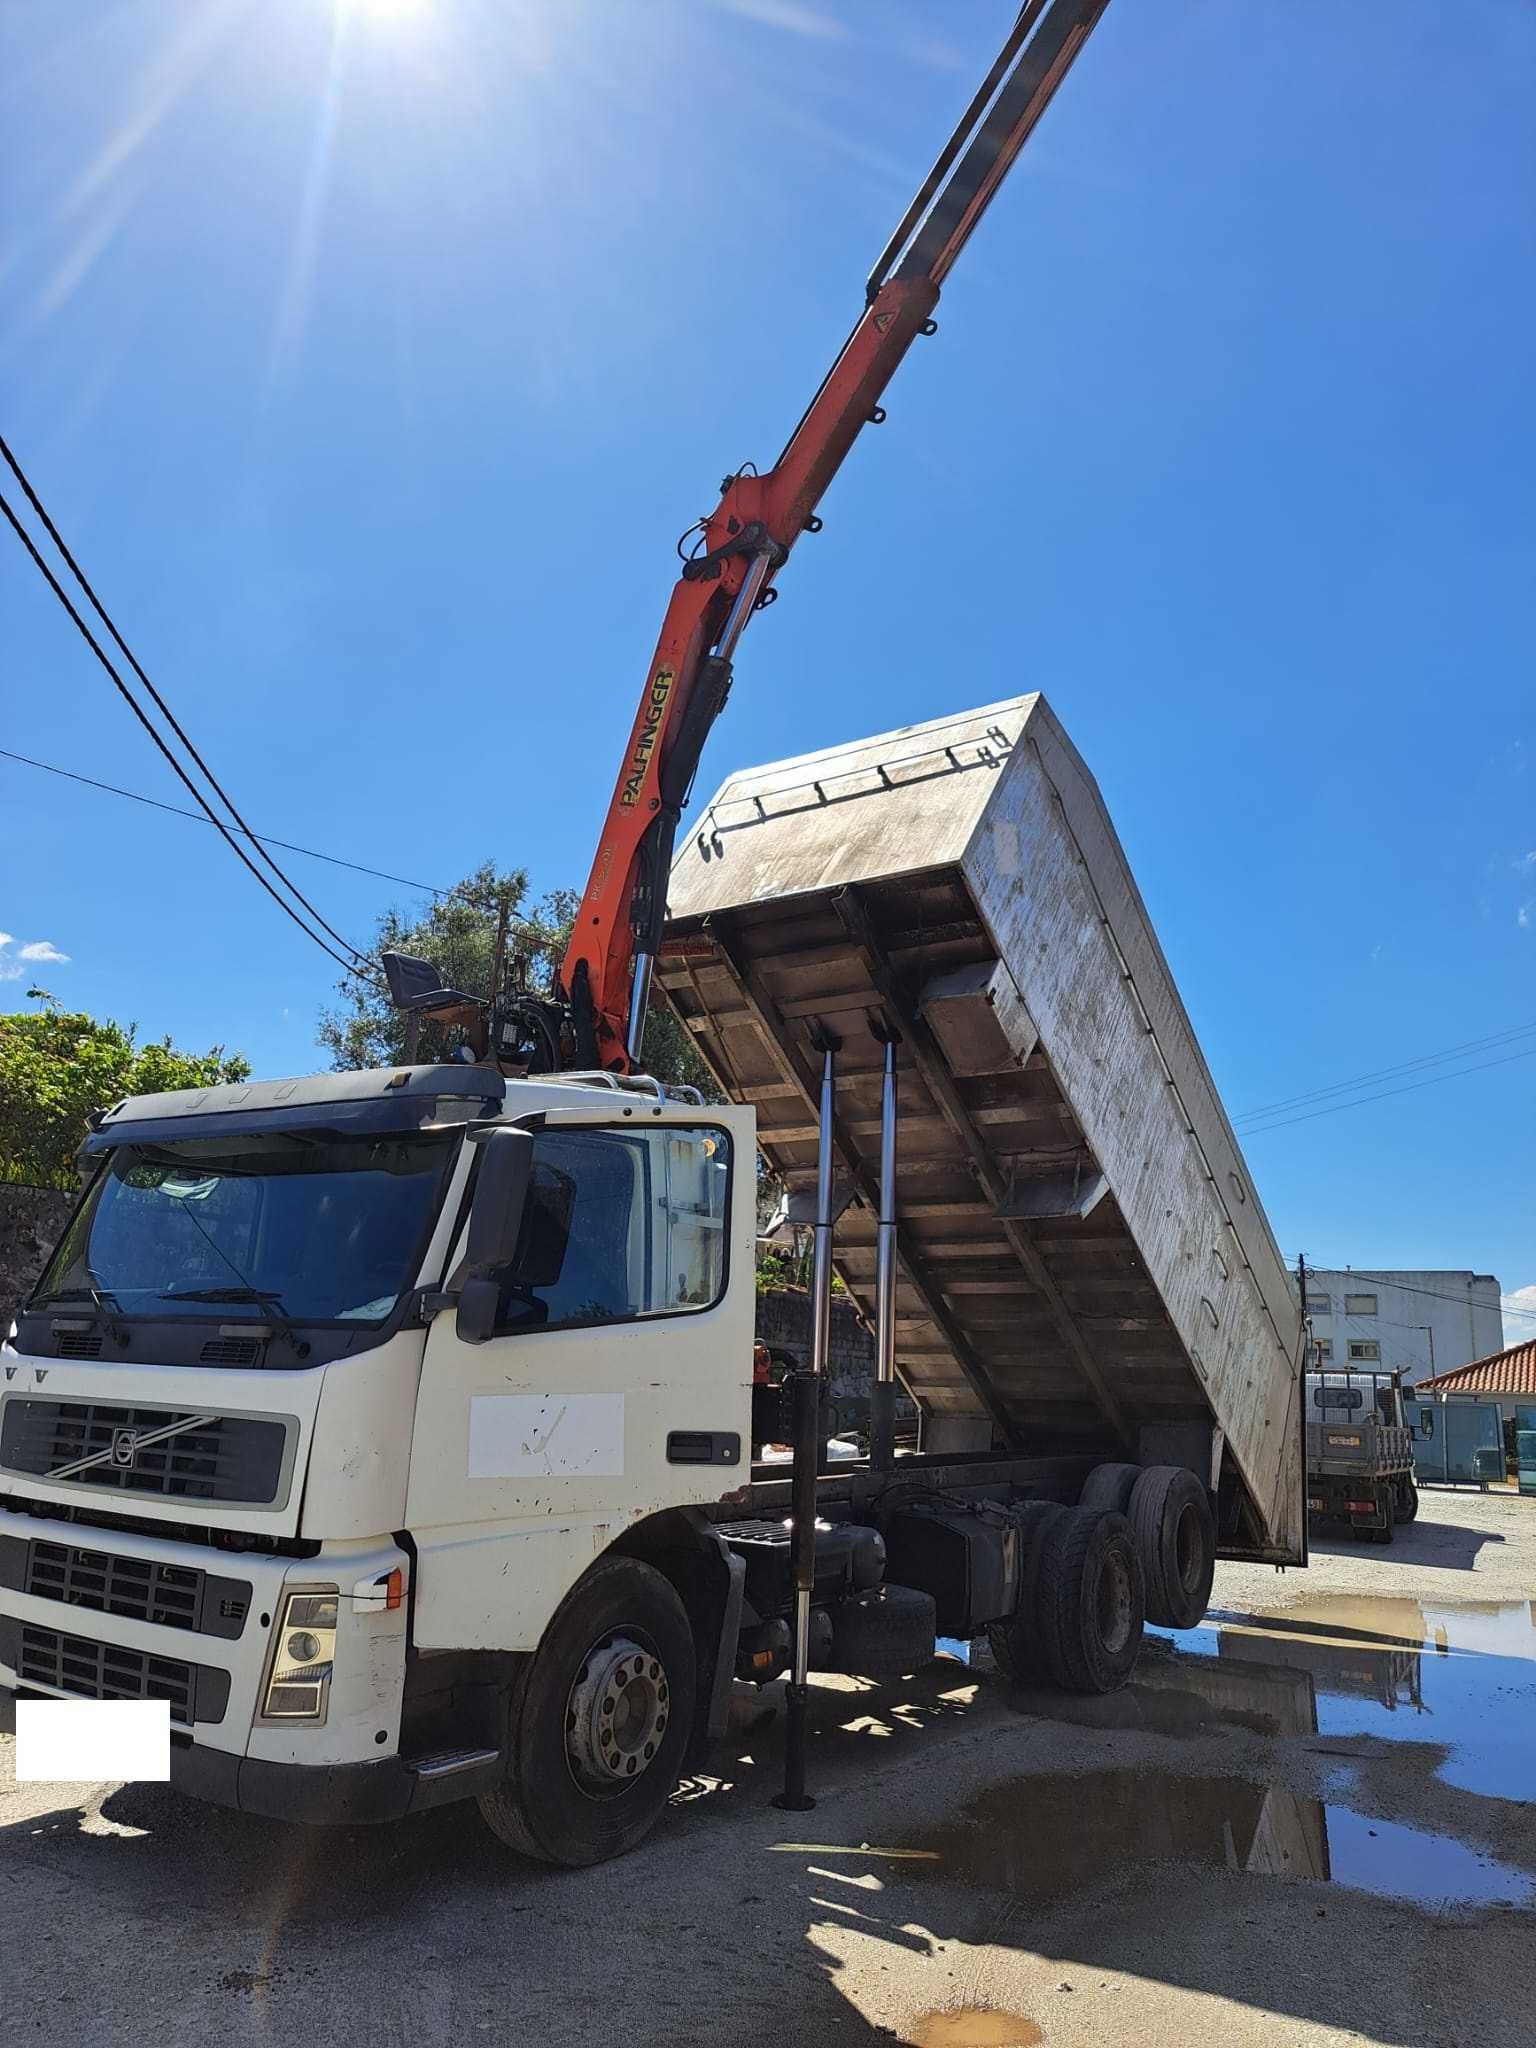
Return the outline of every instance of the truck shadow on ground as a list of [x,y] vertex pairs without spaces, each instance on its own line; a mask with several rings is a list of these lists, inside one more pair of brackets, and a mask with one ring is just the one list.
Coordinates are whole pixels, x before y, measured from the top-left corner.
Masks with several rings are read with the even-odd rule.
[[1311,1554],[1344,1558],[1367,1566],[1374,1564],[1396,1567],[1417,1566],[1472,1572],[1476,1567],[1479,1554],[1485,1545],[1503,1545],[1507,1538],[1495,1532],[1453,1523],[1420,1521],[1398,1526],[1391,1544],[1375,1545],[1356,1537],[1343,1525],[1327,1523],[1313,1527],[1308,1538]]

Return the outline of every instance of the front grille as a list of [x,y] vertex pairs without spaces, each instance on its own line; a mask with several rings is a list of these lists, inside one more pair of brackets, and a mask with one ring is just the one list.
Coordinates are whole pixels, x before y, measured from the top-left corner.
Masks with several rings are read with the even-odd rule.
[[25,1623],[19,1626],[13,1664],[21,1687],[34,1686],[94,1700],[168,1700],[171,1723],[185,1727],[197,1721],[220,1721],[228,1701],[229,1674],[111,1643],[101,1643]]
[[72,1606],[162,1626],[234,1638],[240,1634],[251,1602],[250,1582],[214,1576],[201,1569],[115,1555],[39,1539],[30,1544],[23,1589],[27,1594]]
[[95,1359],[100,1357],[103,1346],[102,1334],[98,1331],[80,1333],[66,1332],[56,1335],[55,1355],[68,1359]]
[[258,1359],[261,1347],[258,1340],[249,1337],[209,1339],[202,1347],[199,1356],[202,1363],[230,1366],[253,1365]]
[[[202,1420],[193,1412],[98,1403],[41,1400],[14,1396],[6,1399],[0,1430],[0,1464],[13,1471],[116,1492],[146,1493],[169,1498],[265,1505],[275,1502],[282,1481],[287,1430],[283,1422],[264,1418],[215,1416]],[[195,1425],[155,1442],[145,1441],[150,1435],[179,1424]],[[100,1460],[64,1475],[62,1470],[92,1458]]]
[[197,1625],[203,1573],[150,1560],[124,1558],[42,1541],[32,1544],[26,1593],[162,1626],[191,1629]]

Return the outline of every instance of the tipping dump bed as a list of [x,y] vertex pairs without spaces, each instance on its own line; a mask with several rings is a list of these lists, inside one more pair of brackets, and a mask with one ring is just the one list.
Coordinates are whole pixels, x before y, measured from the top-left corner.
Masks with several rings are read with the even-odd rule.
[[838,1221],[836,1269],[863,1310],[873,1310],[881,1049],[873,1020],[900,1033],[898,1372],[946,1449],[1008,1447],[1039,1453],[1088,1449],[1216,1469],[1224,1452],[1238,1501],[1223,1548],[1295,1562],[1306,1555],[1298,1399],[1302,1329],[1285,1270],[1096,787],[1041,696],[1031,696],[733,776],[712,800],[675,860],[659,982],[732,1100],[755,1105],[763,1154],[802,1200],[814,1181],[820,1030],[838,1039],[839,1170],[851,1200]]

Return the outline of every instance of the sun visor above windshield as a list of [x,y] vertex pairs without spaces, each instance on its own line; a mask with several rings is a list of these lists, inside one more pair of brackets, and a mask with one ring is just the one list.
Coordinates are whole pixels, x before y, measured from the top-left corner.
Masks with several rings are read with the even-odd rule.
[[353,1134],[413,1130],[439,1120],[438,1101],[448,1099],[455,1107],[440,1120],[462,1122],[465,1101],[474,1115],[497,1116],[505,1097],[505,1080],[497,1069],[479,1065],[435,1064],[346,1074],[327,1074],[272,1082],[228,1085],[125,1099],[105,1114],[85,1140],[81,1152],[88,1157],[125,1143],[164,1143],[301,1129]]

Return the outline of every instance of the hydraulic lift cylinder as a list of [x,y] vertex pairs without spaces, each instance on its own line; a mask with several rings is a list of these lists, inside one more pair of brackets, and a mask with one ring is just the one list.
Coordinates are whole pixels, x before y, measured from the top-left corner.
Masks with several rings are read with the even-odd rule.
[[870,1466],[874,1471],[889,1471],[894,1463],[896,1263],[896,1150],[897,1116],[896,1041],[894,1035],[885,1032],[881,1124],[880,1206],[877,1227],[877,1254],[875,1316],[875,1372],[871,1390],[870,1431]]
[[785,1781],[773,1803],[784,1810],[803,1811],[815,1805],[805,1790],[805,1748],[807,1723],[810,1622],[815,1570],[817,1491],[823,1394],[828,1363],[831,1307],[836,1040],[824,1038],[820,1099],[817,1196],[813,1251],[811,1366],[797,1377],[794,1389],[795,1440],[791,1490],[792,1552],[794,1595],[791,1677],[786,1689]]

